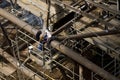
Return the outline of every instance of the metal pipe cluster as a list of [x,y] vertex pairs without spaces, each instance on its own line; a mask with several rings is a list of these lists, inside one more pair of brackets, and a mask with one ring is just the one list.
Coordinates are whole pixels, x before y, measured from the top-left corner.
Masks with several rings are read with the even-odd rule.
[[[83,57],[83,56],[78,53],[77,53],[72,50],[61,44],[57,41],[53,40],[52,42],[51,40],[51,46],[56,49],[63,53],[65,55],[66,55],[80,64],[81,64],[92,71],[96,73],[107,80],[120,80],[120,79],[117,78],[106,71],[98,66],[87,59]],[[36,34],[38,30],[34,29],[33,28],[33,27],[24,22],[13,15],[9,13],[1,8],[0,9],[0,16],[2,16],[18,26],[19,27],[25,30],[34,35],[36,35]]]

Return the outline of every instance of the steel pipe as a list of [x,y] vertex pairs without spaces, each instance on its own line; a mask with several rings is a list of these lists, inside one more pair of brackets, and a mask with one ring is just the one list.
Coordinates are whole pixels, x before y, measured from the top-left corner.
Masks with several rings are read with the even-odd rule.
[[[67,22],[59,28],[52,33],[52,35],[55,35],[61,32],[65,29],[71,26],[68,25],[72,23],[78,18],[81,18],[83,16],[81,15],[75,17],[74,15],[74,18],[73,18]],[[89,12],[94,9],[91,9],[85,12]],[[88,26],[92,24],[93,23],[95,22],[93,22],[88,25]],[[87,26],[86,25],[86,27],[87,27]]]
[[90,33],[78,34],[75,35],[63,36],[57,38],[61,40],[66,39],[77,39],[88,38],[93,37],[104,36],[108,35],[119,34],[120,32],[119,30],[108,30],[110,31],[103,30],[105,31],[94,32]]
[[[63,53],[65,55],[66,55],[74,60],[80,64],[84,65],[85,67],[96,73],[102,77],[108,80],[120,80],[120,79],[117,78],[109,73],[103,69],[99,67],[87,59],[83,57],[81,57],[83,56],[79,54],[68,48],[56,41],[51,41],[51,46],[56,49]],[[38,30],[31,28],[33,27],[24,22],[20,20],[11,14],[1,8],[0,9],[0,15],[6,18],[18,26],[24,29],[34,35],[36,35],[37,31]]]
[[87,2],[97,7],[101,8],[106,11],[108,11],[117,15],[120,15],[120,11],[114,10],[108,7],[107,7],[104,5],[97,3],[93,2],[95,1],[90,0],[86,0]]
[[56,41],[52,41],[51,44],[51,46],[55,48],[61,52],[65,55],[66,55],[80,64],[81,64],[92,71],[96,73],[107,80],[120,80],[120,79],[117,78],[112,75],[106,71],[99,67],[98,66],[87,59],[85,58],[81,55],[68,48]]
[[[57,0],[52,0],[50,1],[60,6],[65,7],[65,8],[77,13],[83,16],[85,16],[89,18],[94,20],[95,19],[101,23],[109,27],[112,27],[119,28],[119,26],[116,26],[108,22],[107,22],[100,18],[87,13],[78,9],[76,9],[76,8],[66,4],[61,1]],[[115,11],[115,13],[120,14],[120,13]],[[88,1],[89,0],[87,0],[87,1]],[[91,4],[92,4],[92,3],[91,2]],[[114,12],[114,11],[113,10],[113,12]]]
[[37,30],[30,26],[30,25],[19,19],[13,15],[7,12],[1,8],[0,9],[0,15],[7,19],[21,28],[25,30],[34,35],[36,35],[37,31]]

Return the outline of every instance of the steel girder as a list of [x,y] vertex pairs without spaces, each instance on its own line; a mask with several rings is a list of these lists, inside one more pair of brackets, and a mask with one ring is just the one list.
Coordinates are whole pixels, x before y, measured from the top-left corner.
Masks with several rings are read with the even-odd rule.
[[[85,58],[81,55],[68,48],[65,46],[54,40],[52,41],[51,42],[51,46],[56,49],[63,53],[65,55],[66,55],[80,64],[84,65],[86,67],[92,71],[96,73],[102,77],[108,80],[120,80],[103,69],[98,66],[87,59]],[[23,21],[19,19],[13,15],[9,13],[1,8],[0,9],[0,15],[7,19],[18,26],[19,27],[29,32],[34,35],[36,35],[36,34],[38,30],[35,29],[31,26]]]

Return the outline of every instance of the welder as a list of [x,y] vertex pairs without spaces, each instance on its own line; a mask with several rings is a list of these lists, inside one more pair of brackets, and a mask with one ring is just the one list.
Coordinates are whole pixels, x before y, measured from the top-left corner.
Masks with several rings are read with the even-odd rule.
[[43,35],[41,31],[38,31],[36,35],[36,40],[40,42],[39,46],[38,44],[38,49],[42,51],[43,49],[44,44],[47,42],[48,38],[47,32],[46,31]]

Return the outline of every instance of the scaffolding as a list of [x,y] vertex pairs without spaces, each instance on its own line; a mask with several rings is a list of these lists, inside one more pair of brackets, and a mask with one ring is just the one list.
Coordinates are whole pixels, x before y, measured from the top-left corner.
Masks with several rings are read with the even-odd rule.
[[[62,79],[66,80],[70,79],[71,80],[88,80],[86,79],[95,80],[119,80],[120,74],[120,60],[119,45],[115,44],[110,37],[114,37],[113,36],[105,37],[100,37],[103,36],[116,34],[119,34],[119,25],[115,25],[110,22],[112,20],[117,17],[116,16],[116,15],[120,15],[119,11],[117,11],[107,8],[105,8],[103,4],[97,3],[91,0],[87,0],[83,1],[79,0],[75,3],[70,5],[58,0],[51,0],[51,4],[49,1],[49,6],[54,4],[59,6],[66,10],[64,17],[57,21],[53,22],[49,21],[55,16],[53,15],[52,14],[52,18],[49,12],[47,18],[48,20],[45,19],[47,22],[47,28],[51,27],[50,24],[53,24],[52,27],[58,28],[52,32],[51,33],[52,36],[48,42],[49,43],[44,44],[44,45],[35,39],[35,37],[40,28],[34,26],[21,20],[20,21],[19,17],[14,16],[20,12],[16,9],[15,12],[10,13],[1,8],[0,9],[0,16],[6,18],[4,21],[7,19],[7,25],[10,20],[9,26],[11,25],[15,33],[13,34],[14,38],[10,38],[11,34],[12,36],[12,31],[9,32],[9,35],[5,35],[8,34],[5,30],[3,30],[7,28],[2,27],[3,35],[4,35],[6,40],[9,44],[8,46],[8,43],[6,47],[4,44],[4,49],[0,48],[0,54],[3,59],[1,59],[2,64],[7,63],[3,60],[5,59],[15,67],[15,69],[10,75],[6,76],[5,73],[0,73],[0,78],[4,80],[10,79],[11,80],[15,79],[16,80],[54,80],[58,79],[62,80]],[[98,14],[100,13],[95,10],[99,10],[98,8],[103,9],[101,10],[106,10],[112,14],[114,14],[112,16],[108,17],[105,15]],[[62,19],[62,23],[67,16],[72,14],[72,16],[70,20],[63,24],[59,25],[58,24]],[[38,7],[42,8],[37,4],[33,2],[31,3]],[[37,47],[41,44],[42,46],[42,50],[41,50]],[[45,21],[44,27],[45,27],[46,23]],[[50,8],[47,9],[50,11]],[[56,17],[58,15],[56,14],[55,14]],[[88,8],[84,8],[84,6],[86,7]],[[34,22],[33,20],[30,21]],[[4,67],[4,65],[1,66]],[[84,73],[87,72],[87,74]]]

